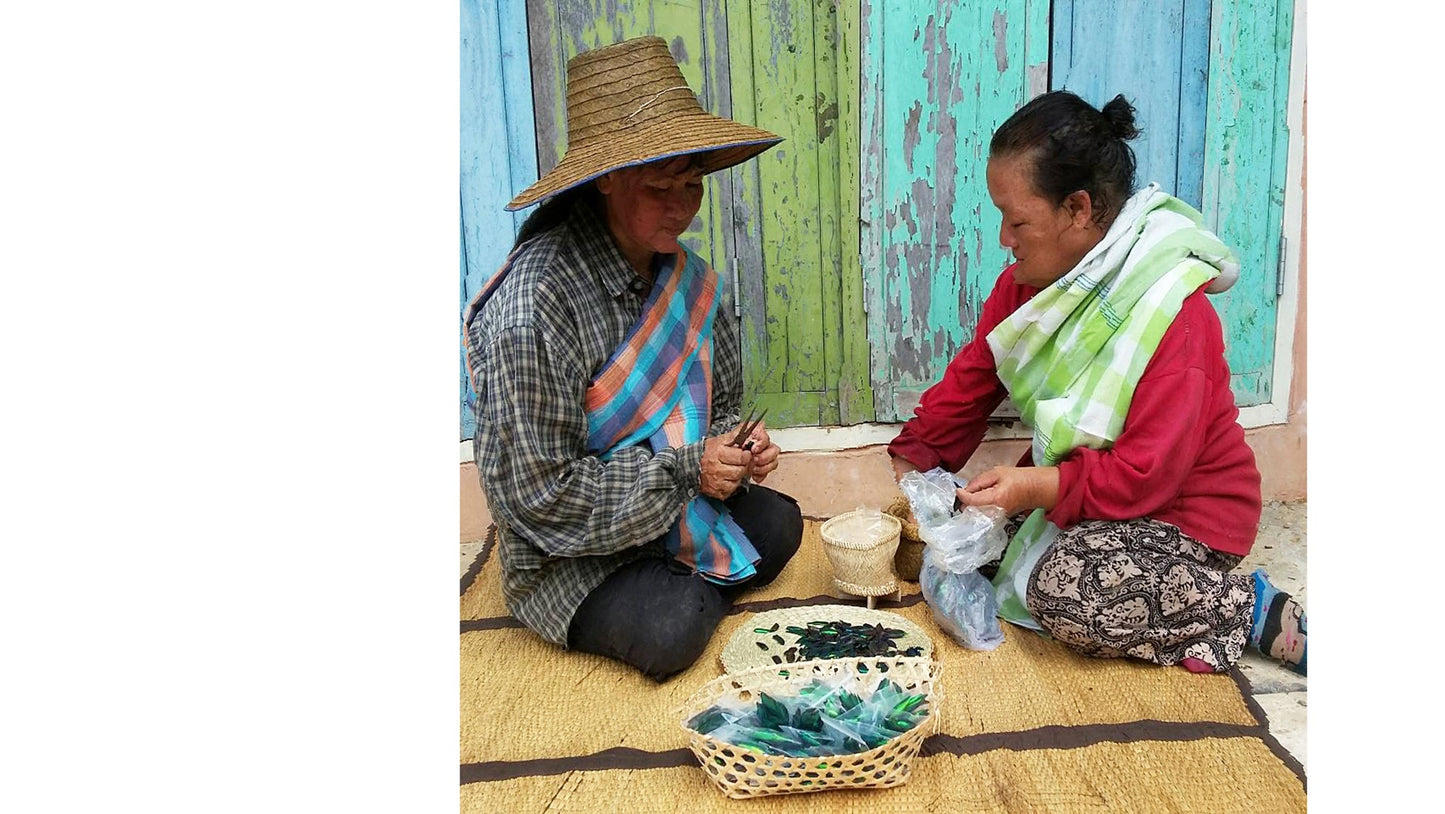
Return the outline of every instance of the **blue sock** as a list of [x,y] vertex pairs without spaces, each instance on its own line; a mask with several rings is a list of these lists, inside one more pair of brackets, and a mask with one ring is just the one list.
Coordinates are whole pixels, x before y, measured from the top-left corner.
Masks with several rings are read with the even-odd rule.
[[1250,638],[1250,643],[1263,654],[1278,659],[1288,668],[1302,674],[1307,674],[1307,621],[1302,607],[1288,594],[1275,587],[1261,568],[1252,573],[1256,595]]

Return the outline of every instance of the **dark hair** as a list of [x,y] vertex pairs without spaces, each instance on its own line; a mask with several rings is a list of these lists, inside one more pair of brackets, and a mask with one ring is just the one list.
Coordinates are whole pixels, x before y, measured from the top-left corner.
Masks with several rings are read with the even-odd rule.
[[547,199],[532,213],[525,219],[514,240],[513,250],[540,233],[556,226],[568,218],[574,205],[580,202],[601,209],[601,196],[593,182],[589,181],[576,187],[566,190]]
[[1014,113],[995,133],[990,144],[990,158],[1029,154],[1032,159],[1032,181],[1036,191],[1059,206],[1070,193],[1081,190],[1089,192],[1097,222],[1110,221],[1134,190],[1136,163],[1134,153],[1126,142],[1140,134],[1134,119],[1135,109],[1122,94],[1116,96],[1099,111],[1072,92],[1061,90],[1039,95]]

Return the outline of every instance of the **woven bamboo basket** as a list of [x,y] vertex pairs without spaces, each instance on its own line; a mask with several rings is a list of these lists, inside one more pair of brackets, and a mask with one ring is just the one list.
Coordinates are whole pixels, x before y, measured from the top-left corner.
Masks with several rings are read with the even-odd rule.
[[[851,605],[838,604],[780,608],[755,614],[738,627],[723,649],[720,658],[724,672],[739,673],[756,667],[776,664],[787,665],[806,660],[793,653],[794,659],[788,656],[789,644],[795,652],[798,637],[786,631],[787,626],[806,627],[810,622],[838,620],[857,625],[876,624],[903,631],[904,635],[894,642],[898,655],[915,646],[921,648],[921,657],[932,656],[932,641],[924,630],[904,616],[887,611],[866,609]],[[779,627],[777,632],[757,633],[757,629],[765,629],[775,624]],[[784,641],[781,645],[773,635]]]
[[[779,794],[812,792],[843,788],[888,788],[906,783],[924,738],[938,728],[942,701],[941,664],[928,658],[864,657],[853,659],[819,660],[790,664],[785,672],[772,665],[723,676],[706,683],[679,710],[681,727],[688,733],[690,748],[713,783],[729,798],[742,799]],[[759,691],[779,696],[792,693],[814,679],[826,679],[842,675],[856,676],[869,694],[888,678],[910,692],[926,694],[929,711],[923,722],[876,748],[856,754],[814,757],[791,757],[761,754],[688,729],[687,721],[726,696],[735,696],[746,702],[753,701]]]
[[885,513],[898,518],[901,525],[900,542],[894,557],[894,568],[899,578],[907,581],[918,582],[925,549],[925,544],[919,535],[919,528],[913,517],[911,508],[906,497],[899,496],[885,509]]
[[[884,513],[870,513],[873,517],[865,518],[863,509],[838,515],[823,523],[820,529],[825,551],[833,570],[833,583],[840,590],[850,595],[868,597],[868,607],[872,609],[874,597],[896,593],[899,589],[897,576],[894,572],[894,557],[900,540],[901,524],[897,517]],[[862,534],[860,527],[873,518],[877,518],[879,527],[870,534]]]

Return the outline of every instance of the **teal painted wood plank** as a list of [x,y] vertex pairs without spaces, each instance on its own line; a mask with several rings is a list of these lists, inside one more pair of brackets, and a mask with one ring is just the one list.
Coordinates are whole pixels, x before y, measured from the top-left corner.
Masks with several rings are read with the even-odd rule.
[[1288,151],[1287,111],[1293,11],[1293,0],[1262,3],[1215,3],[1211,16],[1211,52],[1203,192],[1204,212],[1213,229],[1240,254],[1241,278],[1231,290],[1212,299],[1226,331],[1227,356],[1233,376],[1231,385],[1240,407],[1271,402],[1277,315],[1276,282],[1283,214],[1285,170]]
[[[529,63],[524,46],[526,35],[523,0],[463,0],[461,5],[460,198],[462,243],[461,294],[458,316],[471,297],[504,260],[522,219],[504,211],[505,204],[537,177]],[[462,438],[469,438],[474,430],[468,399],[471,395],[464,365],[460,381]]]
[[1049,44],[1046,3],[1017,0],[982,2],[947,0],[916,4],[885,4],[872,0],[863,4],[862,109],[864,136],[861,170],[864,268],[875,404],[879,420],[904,420],[921,392],[940,379],[948,362],[971,336],[982,301],[1005,266],[1007,254],[998,244],[999,218],[988,197],[985,177],[988,141],[998,126],[1042,87]]

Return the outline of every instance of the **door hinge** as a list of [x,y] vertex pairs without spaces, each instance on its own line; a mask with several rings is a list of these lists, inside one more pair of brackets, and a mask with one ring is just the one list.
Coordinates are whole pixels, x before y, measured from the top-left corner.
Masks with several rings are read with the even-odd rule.
[[734,302],[733,309],[735,318],[740,318],[741,314],[741,293],[739,285],[739,279],[738,258],[735,253],[731,258],[731,262],[732,290]]
[[1277,264],[1276,295],[1277,299],[1282,298],[1285,288],[1286,250],[1287,252],[1287,238],[1281,237],[1279,247],[1279,255]]

